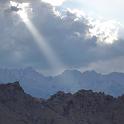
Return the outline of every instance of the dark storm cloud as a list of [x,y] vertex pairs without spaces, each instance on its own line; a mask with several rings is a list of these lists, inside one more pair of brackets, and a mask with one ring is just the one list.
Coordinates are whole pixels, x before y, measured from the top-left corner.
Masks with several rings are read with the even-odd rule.
[[[45,38],[48,43],[57,54],[60,60],[67,68],[81,68],[87,66],[91,63],[94,63],[98,61],[104,61],[113,59],[116,57],[123,56],[124,53],[123,46],[124,45],[123,40],[118,41],[113,44],[109,45],[98,45],[97,42],[97,37],[87,38],[87,36],[86,35],[89,29],[89,24],[88,19],[84,16],[79,17],[74,13],[70,12],[72,11],[67,10],[63,12],[62,13],[54,9],[55,8],[50,5],[39,1],[31,1],[27,0],[26,2],[30,2],[30,7],[33,9],[29,10],[29,17],[32,22],[36,27],[38,30]],[[41,71],[45,71],[49,69],[49,63],[46,59],[43,53],[41,53],[34,41],[33,37],[32,36],[29,32],[25,25],[18,15],[14,12],[6,11],[11,9],[12,11],[16,9],[17,8],[10,8],[9,4],[8,6],[9,1],[0,1],[1,5],[5,5],[4,8],[6,8],[5,10],[0,12],[0,56],[1,62],[0,60],[0,65],[6,67],[18,67],[31,66],[43,70]]]

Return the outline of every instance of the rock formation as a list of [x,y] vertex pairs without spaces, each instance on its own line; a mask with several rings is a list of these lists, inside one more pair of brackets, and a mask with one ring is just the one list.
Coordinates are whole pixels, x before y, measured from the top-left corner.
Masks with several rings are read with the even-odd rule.
[[106,95],[103,93],[92,92],[91,90],[81,90],[73,94],[69,93],[65,93],[61,91],[57,92],[56,94],[52,96],[48,99],[45,99],[35,98],[28,94],[26,94],[20,85],[19,82],[14,82],[16,83],[2,84],[0,86],[0,124],[124,124],[124,96],[121,96],[117,98],[115,98],[109,95]]

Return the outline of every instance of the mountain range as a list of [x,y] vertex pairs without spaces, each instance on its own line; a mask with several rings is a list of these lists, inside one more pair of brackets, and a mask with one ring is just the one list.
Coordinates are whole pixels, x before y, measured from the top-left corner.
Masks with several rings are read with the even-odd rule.
[[60,91],[46,99],[44,99],[33,97],[25,92],[18,82],[14,82],[16,83],[0,84],[0,124],[124,124],[124,96],[121,96],[117,98],[114,97],[100,92],[94,92],[90,90],[80,90],[75,93],[66,93],[62,91]]
[[109,94],[115,96],[119,96],[123,94],[124,94],[124,73],[115,72],[108,74],[104,75],[96,72],[94,71],[88,71],[81,73],[80,71],[74,70],[65,70],[63,73],[56,76],[45,76],[42,74],[34,70],[33,68],[29,67],[30,68],[20,69],[0,69],[0,83],[11,82],[20,81],[21,86],[23,87],[25,91],[35,97],[46,98],[47,98],[58,91],[70,92],[73,93],[81,89],[85,89],[89,90],[105,92],[107,94]]

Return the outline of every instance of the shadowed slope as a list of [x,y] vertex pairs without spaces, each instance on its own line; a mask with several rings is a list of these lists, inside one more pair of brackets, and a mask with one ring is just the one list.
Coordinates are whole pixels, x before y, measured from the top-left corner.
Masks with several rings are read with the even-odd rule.
[[35,98],[25,93],[23,89],[21,87],[18,82],[16,82],[12,84],[1,84],[0,87],[0,124],[100,124],[123,124],[124,122],[124,117],[123,119],[124,111],[124,96],[122,96],[117,98],[111,97],[113,96],[106,95],[103,93],[99,93],[93,92],[90,90],[81,90],[75,93],[76,94],[66,93],[60,91],[55,94],[48,99],[47,100]]

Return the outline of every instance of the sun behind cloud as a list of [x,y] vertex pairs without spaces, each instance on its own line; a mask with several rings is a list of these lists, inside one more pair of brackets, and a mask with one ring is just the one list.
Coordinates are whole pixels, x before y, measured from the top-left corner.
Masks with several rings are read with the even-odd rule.
[[29,8],[29,3],[21,3],[10,1],[10,4],[11,10],[16,12],[21,18],[24,22],[28,21],[28,15],[26,9],[28,6]]

